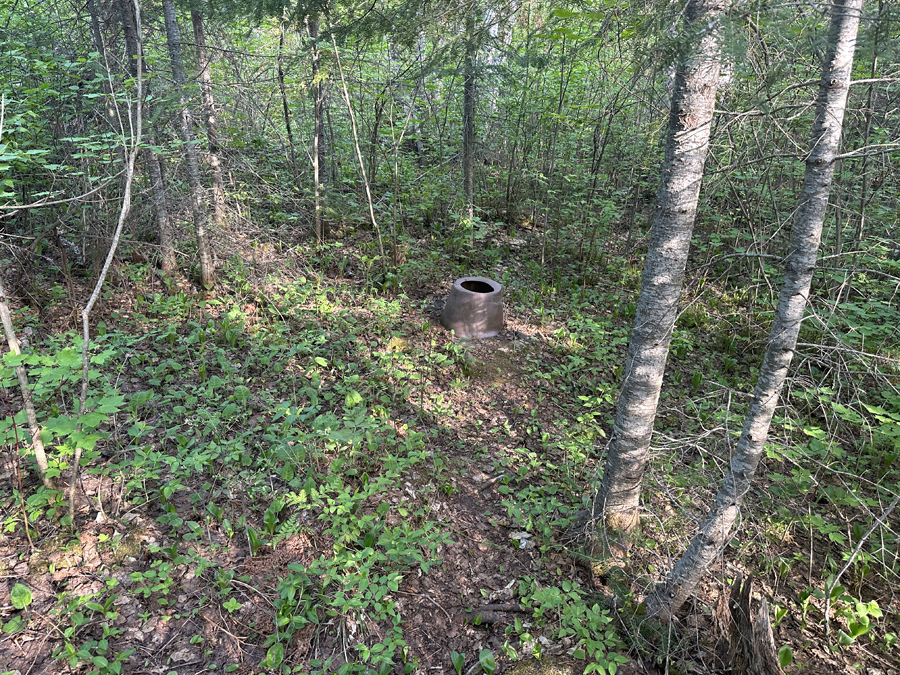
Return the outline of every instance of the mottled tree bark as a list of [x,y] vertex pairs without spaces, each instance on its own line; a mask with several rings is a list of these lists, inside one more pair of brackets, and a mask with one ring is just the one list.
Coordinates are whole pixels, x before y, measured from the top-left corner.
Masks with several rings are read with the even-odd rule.
[[474,157],[475,135],[474,123],[475,109],[475,60],[477,48],[475,36],[475,22],[474,9],[467,16],[465,21],[466,43],[466,48],[464,60],[463,105],[462,122],[463,120],[462,160],[465,212],[470,222],[474,219],[474,174],[475,162]]
[[205,34],[202,15],[197,10],[192,10],[191,15],[196,47],[204,120],[207,133],[208,149],[208,160],[212,177],[212,188],[215,226],[221,229],[226,226],[225,217],[225,195],[223,174],[220,159],[220,147],[216,113],[212,91],[212,83],[210,71],[210,63],[206,47]]
[[835,0],[827,52],[824,64],[800,204],[794,221],[781,291],[760,372],[730,467],[711,509],[684,555],[667,578],[647,599],[647,611],[665,621],[687,600],[706,571],[723,549],[729,538],[744,496],[749,490],[764,448],[770,425],[792,358],[810,291],[834,170],[834,158],[838,153],[863,0]]
[[641,485],[648,462],[651,437],[673,328],[677,312],[709,142],[720,69],[719,19],[726,7],[726,0],[689,0],[684,16],[685,48],[678,58],[670,111],[666,149],[641,290],[627,356],[623,383],[617,405],[617,412],[601,486],[595,497],[593,512],[595,520],[613,530],[629,531],[638,524]]
[[201,285],[208,290],[216,284],[213,256],[208,234],[208,220],[206,199],[201,182],[197,149],[194,140],[194,120],[189,106],[186,88],[180,34],[173,0],[162,0],[166,30],[167,42],[175,85],[179,92],[181,109],[180,114],[180,129],[184,147],[184,156],[188,181],[190,187],[192,214],[198,246]]
[[[168,203],[159,155],[149,146],[142,151],[142,157],[148,173],[151,189],[151,195],[157,227],[160,256],[160,265],[163,272],[168,274],[174,270],[176,265],[173,228],[168,213]],[[134,8],[131,0],[120,0],[119,6],[128,63],[128,71],[132,77],[137,77],[137,58],[143,59],[143,55],[138,55],[137,27],[135,23]],[[141,108],[149,127],[150,115],[149,105],[145,104]],[[156,146],[156,140],[152,132],[147,134],[150,146]],[[146,65],[142,63],[142,72],[147,73]],[[149,87],[144,87],[149,97]]]

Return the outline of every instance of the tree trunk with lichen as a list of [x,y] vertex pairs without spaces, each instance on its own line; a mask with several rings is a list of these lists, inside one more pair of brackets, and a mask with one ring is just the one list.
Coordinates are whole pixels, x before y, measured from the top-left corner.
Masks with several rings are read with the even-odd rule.
[[664,582],[658,585],[646,601],[647,611],[665,621],[690,597],[702,577],[729,541],[743,498],[748,492],[763,452],[769,429],[784,382],[789,370],[809,295],[839,147],[863,0],[835,0],[828,45],[818,97],[815,118],[800,203],[791,233],[790,251],[786,259],[784,277],[766,351],[744,424],[727,474],[710,511],[684,555]]
[[214,221],[217,228],[222,229],[226,226],[225,219],[225,196],[223,175],[220,158],[220,147],[216,113],[212,90],[212,81],[210,71],[210,62],[206,46],[205,32],[202,15],[197,10],[191,10],[191,16],[197,54],[200,87],[204,121],[207,133],[207,139],[208,149],[207,156],[212,177],[212,188]]
[[593,515],[596,525],[615,531],[630,531],[638,524],[641,486],[648,463],[651,438],[672,332],[676,318],[709,143],[720,70],[720,41],[719,20],[726,7],[726,0],[689,0],[684,17],[685,48],[678,59],[671,105],[664,162],[633,331],[630,339],[623,381],[601,486],[594,499]]
[[197,148],[194,142],[194,119],[188,103],[189,99],[186,89],[180,34],[173,0],[163,0],[162,4],[166,30],[167,42],[175,85],[178,91],[180,100],[180,129],[183,145],[185,165],[191,196],[191,209],[198,246],[198,254],[200,265],[200,282],[203,288],[210,289],[215,286],[216,280],[212,250],[209,238],[209,229],[207,209],[207,201],[201,181]]

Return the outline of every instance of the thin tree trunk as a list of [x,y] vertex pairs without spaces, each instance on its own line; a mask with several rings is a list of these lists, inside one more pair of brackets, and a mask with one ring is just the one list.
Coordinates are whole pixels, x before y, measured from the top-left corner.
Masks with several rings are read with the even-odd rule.
[[[47,489],[55,490],[56,486],[53,480],[47,475],[49,466],[41,436],[41,429],[38,424],[32,396],[32,391],[28,382],[26,370],[24,365],[18,365],[15,369],[19,383],[32,441],[32,446],[42,482]],[[15,334],[7,301],[6,293],[0,276],[0,316],[10,352],[15,355],[20,354],[19,343]]]
[[220,148],[216,114],[212,91],[212,84],[210,70],[210,63],[206,46],[205,34],[202,15],[197,10],[191,10],[191,17],[195,40],[197,55],[202,104],[208,144],[208,160],[212,175],[214,218],[216,227],[223,230],[226,226],[225,217],[225,196],[223,174],[220,159]]
[[635,322],[628,349],[624,379],[617,406],[617,413],[601,486],[594,500],[593,517],[612,530],[629,531],[639,523],[639,502],[642,482],[649,459],[649,449],[661,386],[683,281],[709,142],[720,69],[719,19],[726,7],[726,0],[689,0],[685,12],[686,51],[680,55],[674,83],[665,156]]
[[330,34],[340,77],[342,91],[350,120],[354,144],[367,199],[368,209],[372,226],[376,232],[383,272],[386,272],[386,261],[381,230],[374,212],[374,205],[358,135],[356,120],[349,95],[337,45],[334,34]]
[[[148,147],[143,152],[151,184],[151,198],[154,209],[158,232],[160,253],[160,268],[164,274],[169,274],[175,270],[177,266],[175,254],[174,234],[171,220],[169,216],[167,198],[159,155]],[[151,132],[149,140],[151,144],[157,143]]]
[[325,242],[327,235],[327,227],[324,217],[324,176],[327,176],[325,160],[325,86],[320,69],[320,51],[318,46],[319,30],[319,22],[317,18],[307,17],[306,24],[308,36],[312,43],[312,62],[314,113],[313,157],[315,222],[314,226],[316,239],[320,243]]
[[474,157],[475,135],[474,123],[475,109],[475,60],[477,48],[475,37],[475,21],[474,10],[471,10],[465,19],[466,45],[464,64],[463,97],[463,118],[462,159],[465,212],[470,224],[474,217],[474,174],[475,162]]
[[[106,57],[106,52],[96,7],[94,0],[87,0],[86,5],[90,16],[91,24],[91,30],[94,46],[101,58],[101,62],[105,61]],[[109,80],[106,76],[106,73],[101,70],[98,74],[102,79],[106,105],[106,114],[112,130],[117,131],[118,121],[115,103],[113,98]]]
[[181,109],[180,114],[181,135],[184,145],[184,156],[191,195],[191,207],[198,247],[200,266],[200,281],[203,288],[210,289],[216,284],[213,256],[208,236],[208,220],[206,199],[201,182],[197,149],[194,140],[193,128],[194,122],[189,106],[187,93],[185,87],[185,78],[181,46],[180,32],[177,22],[175,6],[173,0],[162,0],[166,31],[167,41],[175,84],[179,92]]
[[[137,67],[135,79],[136,90],[135,105],[135,113],[131,127],[134,131],[130,144],[123,131],[121,139],[125,153],[125,178],[122,201],[117,224],[109,249],[92,293],[81,314],[82,322],[82,374],[78,416],[83,417],[86,411],[89,379],[90,313],[98,300],[106,277],[114,259],[123,228],[131,207],[131,192],[135,163],[140,150],[143,118],[142,107],[142,60],[136,60]],[[68,511],[70,526],[74,530],[75,502],[75,493],[79,478],[80,463],[83,449],[79,442],[75,447],[72,463],[72,470],[68,493]],[[132,0],[137,54],[142,54],[142,43],[140,27],[140,8],[138,0]],[[77,426],[77,431],[81,432],[81,422]]]
[[293,174],[296,182],[298,173],[296,159],[295,147],[288,102],[286,91],[283,67],[283,52],[285,40],[285,22],[283,19],[280,24],[279,45],[277,59],[277,74],[285,124],[288,139],[289,153]]
[[835,0],[826,54],[800,204],[792,230],[790,249],[785,265],[785,274],[767,348],[742,431],[730,467],[712,507],[684,555],[664,582],[658,585],[647,599],[647,611],[665,621],[688,599],[706,571],[725,546],[738,515],[743,498],[748,492],[762,454],[770,425],[792,358],[810,291],[834,171],[835,157],[838,153],[863,0]]
[[[168,214],[167,199],[159,155],[149,146],[142,153],[149,177],[151,188],[151,195],[157,226],[160,255],[160,265],[163,272],[167,274],[172,272],[176,266],[173,228]],[[134,8],[131,0],[120,0],[120,15],[126,47],[126,55],[128,62],[128,71],[132,77],[137,77],[138,69],[137,59],[142,58],[142,72],[147,73],[146,66],[143,62],[143,54],[138,55],[137,27],[135,23]],[[148,134],[150,146],[156,146],[156,140],[153,134]],[[144,114],[151,118],[148,105],[144,104],[141,108]],[[145,87],[146,93],[149,97],[149,87]]]

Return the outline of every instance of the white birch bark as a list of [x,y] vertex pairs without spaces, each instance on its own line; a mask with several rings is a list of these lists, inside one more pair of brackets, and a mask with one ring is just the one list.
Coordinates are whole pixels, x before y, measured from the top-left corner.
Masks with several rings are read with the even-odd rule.
[[824,64],[800,204],[792,230],[789,254],[786,259],[784,279],[766,351],[744,425],[726,476],[710,511],[690,545],[665,582],[658,585],[647,599],[647,611],[665,622],[689,597],[706,571],[723,549],[730,536],[744,497],[748,492],[761,456],[782,387],[790,366],[809,294],[834,171],[834,158],[838,153],[863,0],[836,0],[834,5],[827,52]]
[[594,520],[613,530],[629,531],[638,524],[641,485],[648,462],[651,437],[686,265],[709,142],[721,62],[719,21],[728,0],[689,0],[685,12],[686,51],[679,56],[671,104],[666,150],[634,327],[629,344],[623,383],[617,405],[617,412],[601,486],[594,500]]

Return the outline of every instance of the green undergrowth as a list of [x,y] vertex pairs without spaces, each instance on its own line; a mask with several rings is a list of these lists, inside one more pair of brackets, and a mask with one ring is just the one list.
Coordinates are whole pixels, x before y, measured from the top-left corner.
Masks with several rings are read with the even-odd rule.
[[[322,544],[311,559],[288,564],[271,589],[270,620],[249,627],[265,654],[258,667],[274,672],[361,673],[413,672],[419,664],[407,645],[395,594],[407,575],[427,575],[452,542],[449,531],[430,511],[434,499],[453,496],[460,466],[439,444],[467,422],[487,433],[477,443],[495,480],[503,515],[490,516],[546,561],[567,552],[563,535],[590,502],[611,433],[640,274],[630,262],[606,261],[606,285],[589,285],[577,265],[540,269],[529,263],[504,268],[508,307],[523,330],[496,360],[480,364],[467,346],[434,327],[419,305],[397,291],[423,275],[420,263],[409,263],[387,288],[362,253],[342,257],[325,248],[318,265],[365,268],[365,284],[343,283],[311,271],[291,279],[252,279],[251,269],[234,259],[226,266],[228,294],[206,297],[136,290],[131,307],[113,307],[93,331],[87,410],[78,414],[81,368],[79,336],[56,335],[16,356],[4,356],[0,387],[14,397],[16,364],[28,368],[54,478],[65,474],[76,448],[81,448],[86,475],[115,480],[117,503],[101,494],[98,511],[147,514],[159,536],[142,568],[130,563],[143,546],[134,531],[101,536],[119,566],[103,570],[103,588],[88,595],[59,594],[53,616],[61,635],[56,654],[73,668],[120,673],[131,655],[118,648],[118,598],[138,598],[148,615],[185,616],[213,606],[225,616],[238,616],[249,605],[244,589],[259,581],[224,559],[235,546],[255,557],[268,556],[307,536]],[[863,346],[862,335],[889,343],[891,311],[883,302],[864,316],[841,302],[827,325],[811,320],[806,339],[822,342],[798,355],[798,370],[774,422],[753,500],[748,498],[746,524],[725,553],[771,581],[774,630],[790,624],[841,652],[859,644],[891,654],[897,641],[897,607],[883,594],[900,575],[895,528],[876,522],[900,487],[900,404],[891,363],[854,351],[854,370],[823,366],[839,322],[856,322],[845,345]],[[681,554],[674,542],[689,536],[725,470],[752,389],[771,307],[764,296],[724,283],[689,299],[676,324],[661,402],[639,547],[612,590],[626,607],[665,570],[662,558]],[[636,649],[648,657],[683,643],[677,635],[618,634],[603,599],[565,578],[519,577],[516,594],[530,619],[509,624],[503,652],[510,660],[541,653],[539,636],[566,643],[588,672],[615,672],[615,650]],[[20,415],[2,420],[0,442],[21,449],[24,483],[0,498],[6,534],[27,532],[40,548],[78,547],[77,536],[67,537],[64,494],[37,485]],[[452,395],[476,382],[489,383],[497,366],[529,391],[530,399],[504,402],[506,421],[469,420]],[[177,590],[188,576],[200,578],[206,595],[192,610],[177,607]],[[334,646],[298,663],[291,647],[300,639]],[[148,288],[146,267],[128,269],[137,289]],[[18,615],[2,627],[9,634],[24,629]],[[830,606],[831,633],[822,635],[826,599]],[[60,569],[56,562],[34,562],[35,569]]]
[[[85,446],[85,471],[116,477],[122,484],[122,510],[146,509],[153,514],[167,543],[152,547],[157,560],[132,580],[129,592],[160,607],[170,606],[177,579],[190,567],[215,581],[217,602],[229,613],[239,609],[237,572],[219,568],[215,551],[234,539],[245,541],[252,555],[258,555],[305,531],[330,539],[332,546],[307,566],[291,563],[290,573],[279,581],[273,632],[263,635],[267,669],[280,670],[293,632],[308,625],[364,626],[353,660],[336,665],[332,658],[308,664],[312,672],[384,672],[407,658],[401,618],[391,597],[405,574],[413,570],[424,573],[438,561],[449,534],[428,517],[428,500],[397,497],[403,482],[431,472],[443,461],[427,448],[431,430],[420,432],[392,423],[392,415],[421,413],[409,403],[420,386],[420,360],[426,359],[430,372],[454,368],[457,351],[436,346],[428,356],[391,350],[390,341],[405,331],[399,301],[375,297],[358,313],[339,308],[334,293],[304,279],[284,289],[279,297],[266,296],[266,311],[252,322],[234,305],[159,294],[139,297],[130,322],[147,328],[136,335],[101,325],[94,341],[92,363],[104,369],[92,371],[88,413],[79,417],[75,402],[80,374],[79,342],[75,336],[63,336],[20,358],[6,357],[2,386],[14,387],[14,365],[29,365],[39,411],[47,417],[44,434],[55,476],[66,470],[75,443]],[[106,613],[117,614],[106,605],[119,589],[113,588],[94,597],[68,600],[59,606],[59,621],[68,627],[58,657],[98,667],[101,672],[119,672],[124,657],[105,654],[117,632],[80,643],[78,638],[100,602]],[[30,494],[13,493],[3,528],[10,533],[27,524],[36,541],[53,532],[64,507],[62,494],[39,487]],[[2,431],[12,446],[19,428],[8,418]],[[378,626],[388,626],[386,639],[372,641],[365,635]]]

